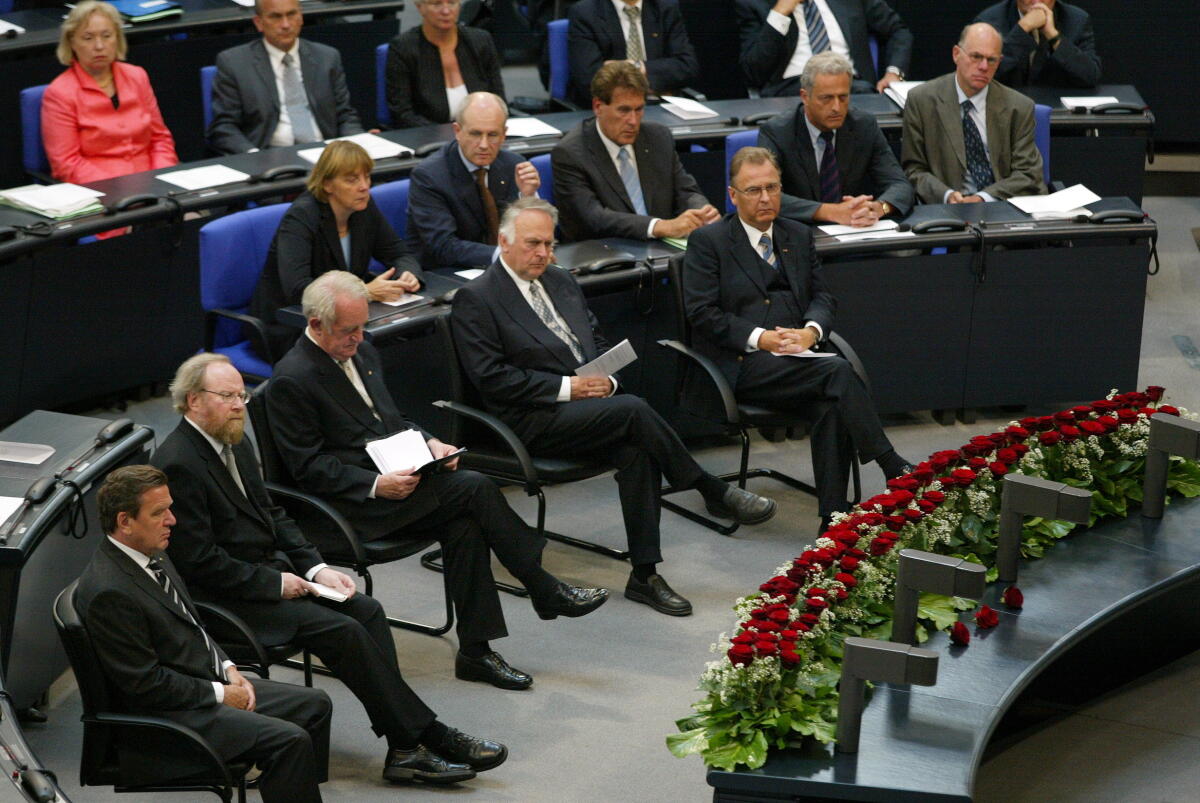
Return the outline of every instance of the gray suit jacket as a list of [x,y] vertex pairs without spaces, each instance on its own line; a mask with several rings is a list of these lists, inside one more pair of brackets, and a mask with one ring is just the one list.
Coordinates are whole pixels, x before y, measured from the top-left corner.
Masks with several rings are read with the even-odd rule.
[[[929,81],[913,90],[908,96],[905,107],[901,162],[907,176],[916,188],[919,199],[926,203],[942,203],[946,190],[963,190],[966,162],[961,110],[958,105],[954,72]],[[987,146],[995,182],[981,190],[1000,200],[1022,195],[1045,194],[1042,160],[1034,140],[1034,101],[993,80],[988,91],[986,108]]]
[[560,212],[560,225],[567,241],[612,237],[645,240],[651,218],[671,219],[688,209],[704,207],[708,202],[696,182],[683,168],[675,151],[673,137],[666,126],[644,121],[633,145],[647,215],[637,214],[615,166],[597,132],[595,118],[590,118],[565,135],[552,152],[552,168],[556,201]]
[[[217,56],[217,72],[212,91],[212,120],[206,133],[210,146],[222,153],[242,153],[255,148],[267,148],[279,120],[281,103],[269,57],[261,38],[223,51]],[[359,118],[351,103],[339,52],[331,47],[301,39],[299,45],[301,72],[310,107],[323,137],[328,138],[363,132]]]

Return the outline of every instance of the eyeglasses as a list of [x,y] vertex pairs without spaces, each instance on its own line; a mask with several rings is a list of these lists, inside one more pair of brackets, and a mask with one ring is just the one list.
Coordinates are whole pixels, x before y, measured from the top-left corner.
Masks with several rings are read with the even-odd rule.
[[730,187],[735,191],[751,197],[758,197],[764,194],[773,196],[779,194],[783,186],[779,183],[772,183],[761,186],[753,186],[742,189],[735,187]]
[[966,58],[972,63],[986,62],[988,66],[997,66],[1000,62],[1000,57],[993,56],[989,56],[979,53],[966,53]]
[[219,397],[224,404],[232,404],[236,399],[244,404],[248,403],[250,395],[247,391],[235,392],[226,391],[222,392],[213,391],[201,388],[200,392],[205,392]]

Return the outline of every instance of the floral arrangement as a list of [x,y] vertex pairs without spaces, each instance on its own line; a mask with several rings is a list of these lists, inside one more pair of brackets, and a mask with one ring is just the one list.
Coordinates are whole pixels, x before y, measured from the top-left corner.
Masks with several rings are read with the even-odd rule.
[[[887,492],[871,497],[847,513],[835,515],[832,526],[796,558],[779,567],[758,591],[735,602],[737,623],[731,636],[723,632],[711,649],[722,657],[708,664],[698,685],[706,697],[693,705],[695,713],[676,722],[679,732],[666,737],[669,749],[678,757],[699,753],[708,765],[723,769],[761,767],[770,749],[794,746],[806,739],[834,742],[842,643],[846,636],[888,639],[891,631],[892,602],[899,548],[915,548],[963,558],[989,567],[988,581],[994,580],[1002,477],[1010,472],[1036,476],[1090,490],[1093,497],[1090,525],[1099,519],[1127,515],[1130,503],[1140,503],[1150,416],[1156,412],[1195,418],[1190,412],[1162,403],[1164,389],[1153,385],[1144,392],[1110,393],[1107,398],[1049,415],[1023,418],[992,434],[976,436],[957,450],[937,451],[908,474],[887,482]],[[920,598],[918,640],[927,640],[930,628],[950,631],[955,643],[966,644],[970,634],[957,617],[975,602],[926,594]],[[1035,558],[1074,529],[1073,523],[1035,518],[1026,520],[1022,535],[1022,555]],[[1200,464],[1172,456],[1167,488],[1186,497],[1200,496]],[[999,616],[987,606],[975,615],[980,627],[994,626]],[[1004,593],[1004,604],[1020,608],[1022,593],[1015,586]]]

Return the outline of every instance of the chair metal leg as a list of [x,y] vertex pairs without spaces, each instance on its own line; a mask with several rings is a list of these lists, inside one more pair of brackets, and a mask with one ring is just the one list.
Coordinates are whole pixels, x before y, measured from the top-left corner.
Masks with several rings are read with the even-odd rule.
[[592,552],[621,561],[629,559],[629,551],[610,547],[545,529],[546,500],[540,487],[537,491],[538,503],[538,517],[537,530],[539,534],[547,539]]
[[[444,624],[438,625],[432,625],[388,616],[387,620],[390,626],[434,636],[441,636],[448,632],[454,625],[454,609],[448,586],[444,585],[444,593],[446,604],[446,620]],[[368,596],[373,596],[373,580],[368,566],[357,564],[344,564],[336,564],[353,568],[358,575],[363,578],[365,588],[364,593]],[[312,671],[318,674],[329,674],[325,668],[320,666],[313,666]],[[289,665],[303,669],[303,665],[289,663]],[[429,553],[421,558],[422,565],[426,565],[425,560]]]
[[314,673],[332,677],[333,673],[326,667],[313,664],[311,652],[307,649],[303,649],[301,660],[289,659],[283,662],[285,666],[302,671],[304,674],[304,684],[308,687],[312,687],[313,677]]

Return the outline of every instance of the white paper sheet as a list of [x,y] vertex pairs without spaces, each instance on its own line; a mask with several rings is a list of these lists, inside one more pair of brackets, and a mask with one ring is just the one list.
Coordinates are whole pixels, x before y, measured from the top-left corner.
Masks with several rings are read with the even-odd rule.
[[421,433],[414,429],[408,429],[382,439],[369,442],[366,446],[366,450],[381,473],[385,474],[404,469],[415,469],[431,461],[433,457]]
[[1048,195],[1039,195],[1010,198],[1008,202],[1022,211],[1032,215],[1037,213],[1056,212],[1065,213],[1093,202],[1100,200],[1100,196],[1091,191],[1081,184],[1077,184],[1058,192]]
[[0,35],[4,35],[10,31],[12,31],[19,35],[25,33],[25,29],[18,25],[4,20],[0,20]]
[[837,224],[832,224],[822,225],[818,227],[821,231],[834,236],[842,235],[861,234],[878,231],[886,231],[894,229],[898,226],[896,221],[888,219],[884,219],[879,221],[873,225],[868,227],[855,227],[847,225]]
[[535,117],[510,117],[506,124],[506,136],[511,137],[559,136],[563,132]]
[[187,190],[197,190],[245,181],[250,178],[249,174],[218,164],[170,172],[172,173],[160,174],[156,178]]
[[323,584],[310,581],[310,587],[316,592],[317,596],[337,602],[343,602],[349,598],[343,593]]
[[21,442],[0,441],[0,461],[14,462],[29,465],[39,465],[44,462],[55,453],[55,448],[45,444]]
[[885,88],[884,93],[902,108],[904,107],[909,91],[925,82],[921,81],[893,81]]
[[382,303],[389,306],[398,307],[406,306],[412,304],[425,300],[425,296],[410,293],[406,293],[405,295],[398,299],[390,301],[382,301]]
[[881,230],[877,230],[855,234],[846,234],[837,236],[834,238],[840,242],[860,242],[868,240],[881,239],[893,239],[911,237],[917,236],[911,231]]
[[469,281],[479,277],[484,273],[484,269],[480,268],[472,268],[468,269],[464,269],[455,271],[455,275],[459,276]]
[[628,339],[625,339],[592,361],[576,369],[575,374],[580,377],[611,376],[615,374],[622,368],[636,360],[637,356]]
[[86,207],[94,203],[97,198],[103,197],[104,193],[88,188],[68,183],[59,183],[48,185],[29,185],[0,191],[0,197],[6,198],[15,204],[52,217],[59,217]]
[[663,109],[684,120],[709,118],[718,116],[717,112],[699,102],[689,98],[665,95],[662,99],[664,100]]
[[[357,143],[365,149],[370,157],[374,160],[410,155],[414,153],[411,149],[371,133],[362,133],[353,135],[326,140],[326,144],[340,139]],[[313,164],[317,162],[324,149],[324,145],[317,147],[308,148],[298,152],[301,157]]]
[[6,522],[16,511],[21,505],[24,500],[20,497],[16,497],[0,496],[0,524]]
[[1113,96],[1062,96],[1060,99],[1064,107],[1069,109],[1080,108],[1090,109],[1095,106],[1110,103],[1118,103],[1119,99]]
[[781,357],[810,358],[822,358],[839,356],[833,352],[815,352],[811,350],[806,351],[797,353],[790,353],[768,352],[774,356]]

